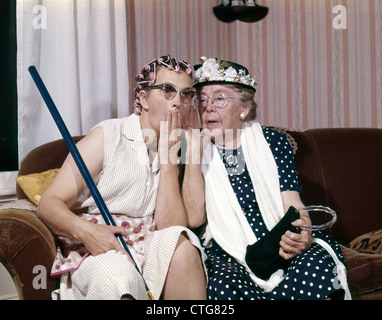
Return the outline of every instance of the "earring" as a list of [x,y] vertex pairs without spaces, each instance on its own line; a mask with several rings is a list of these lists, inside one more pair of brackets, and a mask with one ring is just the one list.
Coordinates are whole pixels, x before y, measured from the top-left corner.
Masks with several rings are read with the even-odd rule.
[[245,119],[245,115],[246,114],[242,113],[240,115],[240,120],[244,121],[243,120]]

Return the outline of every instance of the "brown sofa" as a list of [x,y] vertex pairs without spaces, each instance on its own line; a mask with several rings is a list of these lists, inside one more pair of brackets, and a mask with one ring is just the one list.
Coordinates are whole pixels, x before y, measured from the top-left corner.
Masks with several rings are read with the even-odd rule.
[[[281,130],[287,134],[292,145],[295,149],[295,160],[303,190],[303,200],[306,205],[313,204],[328,206],[337,212],[338,220],[329,234],[340,243],[348,265],[348,280],[353,299],[382,299],[382,245],[375,250],[375,246],[357,246],[357,251],[349,248],[349,243],[354,244],[354,239],[369,232],[382,229],[382,129],[351,128],[347,129],[313,129],[302,132]],[[56,247],[55,238],[49,230],[35,215],[34,210],[4,209],[0,211],[0,260],[13,277],[20,299],[49,299],[51,291],[56,288],[56,280],[49,277],[49,273],[55,254]],[[46,170],[60,167],[68,152],[63,140],[58,140],[36,148],[25,158],[21,165],[19,175],[42,172]],[[33,269],[36,265],[45,267],[47,274],[46,288],[34,286],[38,273]],[[19,199],[27,199],[21,188],[17,185],[17,195]],[[369,235],[366,235],[360,243],[367,244]],[[81,137],[75,137],[77,142]]]
[[[353,299],[382,299],[382,233],[377,239],[367,233],[382,229],[382,129],[364,128],[327,128],[308,130],[304,132],[289,132],[295,141],[297,146],[295,161],[303,191],[303,202],[307,205],[312,204],[318,204],[330,207],[337,212],[338,220],[330,231],[330,235],[342,245],[342,250],[348,264],[348,280]],[[360,250],[355,251],[348,248],[349,243]],[[373,249],[373,242],[376,248]]]
[[[0,210],[0,261],[8,271],[12,277],[18,293],[19,299],[28,300],[43,300],[50,299],[52,291],[56,289],[57,284],[57,280],[49,277],[50,271],[56,252],[56,239],[47,227],[36,215],[32,205],[31,210],[19,209],[8,209]],[[34,173],[39,173],[47,170],[61,167],[68,153],[64,140],[58,140],[43,145],[31,151],[25,158],[20,165],[19,176]],[[29,199],[17,183],[16,184],[16,193],[18,199]],[[42,268],[38,269],[33,269],[37,266],[43,266],[46,271],[46,278],[40,280],[39,277],[45,276],[41,272]],[[83,137],[74,137],[73,140],[77,142]],[[35,287],[33,281],[37,281]]]

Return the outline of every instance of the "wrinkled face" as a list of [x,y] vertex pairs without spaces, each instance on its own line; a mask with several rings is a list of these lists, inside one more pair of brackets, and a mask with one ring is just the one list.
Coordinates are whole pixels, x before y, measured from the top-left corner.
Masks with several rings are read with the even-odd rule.
[[[203,96],[205,101],[202,108],[199,103],[199,112],[201,116],[203,130],[208,133],[218,146],[229,146],[229,143],[233,143],[233,147],[235,147],[237,132],[242,126],[243,120],[239,117],[243,112],[246,118],[247,115],[251,106],[242,105],[239,100],[240,94],[231,87],[217,84],[204,85],[199,91],[198,94],[199,99]],[[226,99],[226,105],[221,108],[217,107]],[[213,100],[215,101],[215,105],[213,104]]]
[[150,128],[154,130],[159,138],[160,128],[160,121],[164,120],[167,113],[172,111],[181,113],[182,119],[188,115],[188,110],[192,107],[191,104],[184,104],[181,98],[181,94],[192,90],[192,81],[186,73],[182,71],[177,72],[163,68],[160,68],[157,73],[156,80],[154,85],[168,84],[178,92],[173,99],[168,100],[169,94],[168,90],[164,87],[164,89],[160,88],[149,90],[148,91],[142,90],[139,95],[143,111],[141,117],[141,125],[142,129]]

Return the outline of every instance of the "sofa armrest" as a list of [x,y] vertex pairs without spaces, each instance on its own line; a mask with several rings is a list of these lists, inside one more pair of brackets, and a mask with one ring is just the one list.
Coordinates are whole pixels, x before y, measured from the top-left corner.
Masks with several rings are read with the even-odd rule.
[[19,299],[28,300],[43,300],[50,299],[50,294],[56,287],[56,279],[50,278],[50,272],[56,253],[56,247],[55,238],[45,224],[36,216],[34,211],[19,209],[2,209],[0,212],[0,261],[8,271],[13,279],[18,293]]

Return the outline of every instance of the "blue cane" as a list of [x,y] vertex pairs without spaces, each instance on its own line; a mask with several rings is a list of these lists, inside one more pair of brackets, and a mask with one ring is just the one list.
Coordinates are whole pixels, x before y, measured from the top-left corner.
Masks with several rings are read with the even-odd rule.
[[[30,66],[28,69],[54,120],[65,141],[65,142],[89,189],[107,225],[112,226],[116,226],[116,225],[109,211],[84,162],[69,132],[52,99],[39,74],[34,66]],[[117,233],[116,237],[127,252],[133,261],[134,260],[122,236]],[[154,299],[138,267],[134,262],[136,269],[142,277],[146,289],[148,300],[154,300]]]

